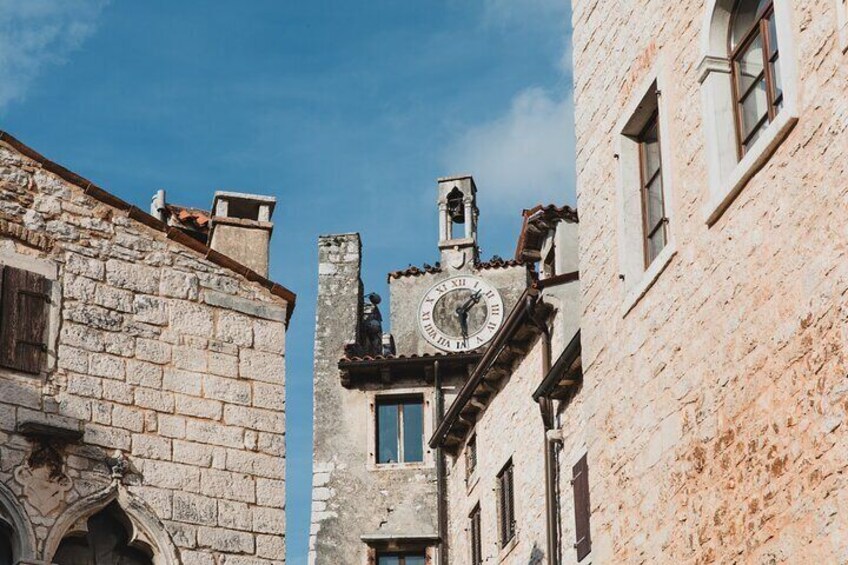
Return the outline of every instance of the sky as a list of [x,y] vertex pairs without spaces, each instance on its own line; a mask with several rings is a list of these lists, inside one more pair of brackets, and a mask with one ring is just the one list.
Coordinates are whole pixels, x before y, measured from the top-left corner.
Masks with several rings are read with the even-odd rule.
[[270,277],[299,294],[287,341],[287,529],[288,563],[306,564],[311,476],[311,380],[319,234],[359,231],[363,240],[363,279],[367,290],[387,295],[386,272],[437,260],[436,177],[471,172],[479,188],[480,236],[484,256],[513,256],[522,210],[539,203],[574,203],[574,151],[569,0],[245,0],[233,3],[216,0],[0,0],[0,128],[57,162],[145,210],[155,190],[166,189],[169,202],[209,208],[214,190],[229,189],[277,196]]

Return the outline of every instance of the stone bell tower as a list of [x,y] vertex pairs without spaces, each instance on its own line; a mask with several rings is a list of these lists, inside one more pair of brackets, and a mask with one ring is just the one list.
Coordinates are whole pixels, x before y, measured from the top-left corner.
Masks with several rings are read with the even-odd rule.
[[438,179],[438,196],[440,237],[439,244],[441,255],[441,264],[444,269],[459,270],[473,266],[478,259],[479,252],[477,239],[478,235],[477,225],[479,212],[476,202],[477,189],[472,176],[468,175],[446,177]]

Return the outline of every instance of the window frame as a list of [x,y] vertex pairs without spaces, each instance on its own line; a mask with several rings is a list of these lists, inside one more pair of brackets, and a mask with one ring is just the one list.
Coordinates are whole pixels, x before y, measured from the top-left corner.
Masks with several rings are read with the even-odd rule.
[[470,559],[471,557],[470,565],[482,565],[483,561],[482,546],[482,523],[481,506],[479,501],[469,514],[469,531]]
[[466,484],[470,489],[477,475],[477,471],[479,462],[478,458],[477,441],[477,433],[472,433],[466,443],[464,453],[466,472]]
[[422,557],[427,564],[429,556],[427,550],[423,549],[424,550],[390,550],[386,551],[378,550],[375,552],[374,565],[379,565],[381,557],[397,557],[399,560],[397,565],[406,565],[406,557]]
[[[728,29],[728,47],[731,70],[738,159],[741,161],[749,150],[748,144],[754,145],[756,140],[776,119],[779,111],[774,107],[783,100],[783,91],[777,96],[774,73],[772,67],[774,60],[779,60],[781,56],[778,40],[778,49],[771,53],[771,34],[769,28],[769,17],[776,18],[773,1],[769,1],[767,5],[759,10],[752,25],[744,32],[737,46],[732,46],[732,38],[734,30],[733,24],[739,4],[745,0],[737,0],[731,16],[731,23]],[[758,37],[761,38],[763,62],[762,78],[758,77],[745,92],[740,92],[741,65],[740,57]],[[767,113],[747,135],[744,134],[744,120],[743,103],[749,95],[753,94],[760,80],[765,80],[766,90]]]
[[[662,144],[659,118],[660,110],[658,101],[657,107],[648,119],[637,137],[639,155],[640,187],[642,210],[644,270],[648,270],[650,266],[660,255],[662,250],[651,258],[650,247],[651,239],[659,230],[663,230],[664,240],[663,250],[668,244],[668,219],[666,213],[665,194],[664,190],[663,175]],[[648,178],[647,161],[645,147],[646,143],[645,139],[648,132],[656,127],[657,138],[659,166],[656,172]],[[649,198],[650,184],[659,179],[661,185],[660,190],[662,209],[660,220],[653,227],[649,223]]]
[[848,0],[835,0],[836,4],[836,18],[838,39],[837,37],[839,46],[843,54],[848,53]]
[[[379,396],[376,401],[375,426],[375,442],[377,450],[376,455],[376,465],[411,464],[421,464],[424,460],[425,445],[424,418],[424,408],[425,404],[423,395]],[[397,448],[398,460],[394,462],[383,462],[379,461],[380,441],[380,432],[379,415],[381,406],[392,406],[396,406],[397,410]],[[407,461],[405,452],[406,426],[405,405],[413,403],[420,404],[421,410],[421,461]]]
[[[504,465],[496,477],[497,491],[498,525],[498,534],[499,550],[506,551],[517,538],[517,524],[515,508],[514,467],[513,460],[511,457],[508,462]],[[508,483],[509,489],[505,488]]]
[[[367,402],[363,408],[367,420],[365,441],[366,469],[373,472],[391,472],[404,469],[427,469],[435,467],[435,459],[433,451],[426,442],[426,438],[432,435],[434,418],[433,409],[433,390],[429,388],[404,387],[393,390],[389,389],[366,391]],[[419,462],[399,463],[378,463],[378,446],[377,405],[379,401],[403,399],[412,397],[423,398],[422,410],[423,414],[423,461]]]

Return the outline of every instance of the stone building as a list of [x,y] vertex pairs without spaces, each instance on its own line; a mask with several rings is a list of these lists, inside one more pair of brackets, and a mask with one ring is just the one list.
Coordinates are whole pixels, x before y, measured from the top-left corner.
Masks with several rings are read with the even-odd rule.
[[391,333],[383,325],[379,296],[364,294],[360,277],[361,245],[358,234],[326,235],[319,240],[319,283],[314,376],[314,465],[310,563],[321,565],[355,564],[410,565],[454,562],[442,542],[447,536],[447,470],[444,449],[426,444],[448,406],[526,288],[529,272],[525,262],[499,259],[484,262],[479,258],[477,190],[472,177],[464,176],[438,180],[439,263],[390,273]]
[[296,299],[290,291],[266,278],[272,201],[260,196],[217,192],[214,213],[201,213],[167,205],[161,192],[154,201],[153,217],[45,158],[7,134],[0,132],[0,443],[0,563],[248,565],[285,562],[285,333]]
[[581,213],[580,262],[582,325],[583,404],[591,500],[591,562],[752,563],[843,563],[848,561],[848,489],[845,484],[848,395],[846,384],[848,297],[848,128],[846,6],[844,0],[739,0],[614,2],[578,0],[573,2],[578,201]]
[[448,484],[448,536],[450,563],[475,565],[502,563],[519,565],[560,563],[560,529],[567,535],[573,530],[572,486],[561,486],[561,468],[571,469],[585,452],[583,429],[572,424],[583,419],[576,397],[579,386],[579,370],[575,371],[575,347],[579,342],[579,282],[577,270],[577,214],[568,207],[542,206],[526,211],[516,258],[530,265],[540,263],[539,276],[534,276],[459,392],[430,441],[430,447],[445,449],[449,455]]

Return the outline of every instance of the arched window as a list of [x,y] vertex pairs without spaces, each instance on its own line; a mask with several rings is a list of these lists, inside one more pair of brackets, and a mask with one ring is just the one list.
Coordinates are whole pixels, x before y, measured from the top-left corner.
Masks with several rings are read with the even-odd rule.
[[783,92],[781,84],[780,55],[773,0],[739,0],[733,12],[730,29],[729,46],[734,86],[734,94],[736,111],[737,145],[740,159],[759,138],[767,126],[773,122],[783,105]]
[[702,58],[699,68],[703,107],[702,121],[705,138],[705,152],[709,181],[709,200],[704,210],[706,223],[713,225],[744,187],[766,164],[790,133],[799,119],[798,67],[795,56],[795,28],[793,6],[798,0],[707,0],[702,42]]
[[115,501],[102,510],[88,519],[86,532],[74,532],[63,539],[52,561],[59,565],[153,565],[152,552],[146,547],[137,547],[130,545],[129,532],[131,528],[129,520]]

